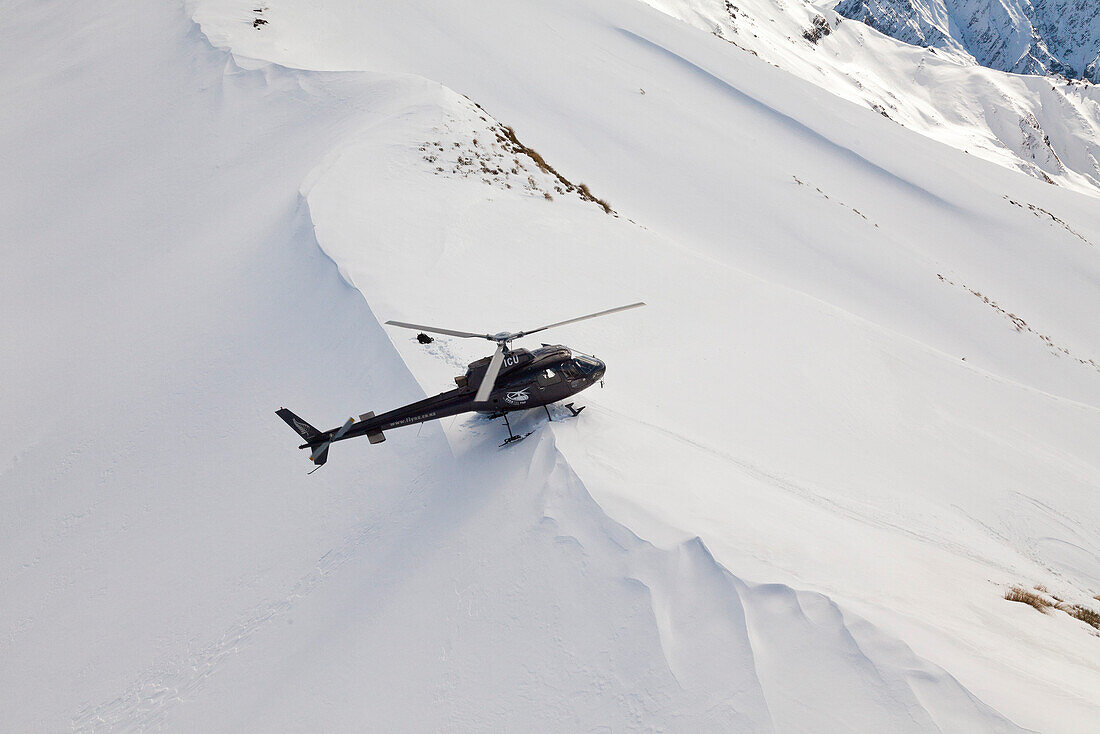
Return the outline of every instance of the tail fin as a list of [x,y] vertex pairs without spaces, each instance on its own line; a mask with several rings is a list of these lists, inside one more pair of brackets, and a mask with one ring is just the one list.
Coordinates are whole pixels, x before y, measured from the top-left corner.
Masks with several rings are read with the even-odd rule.
[[311,456],[310,459],[318,468],[327,462],[330,443],[325,443],[318,447]]
[[275,413],[308,443],[312,443],[321,438],[321,432],[286,408],[281,408]]

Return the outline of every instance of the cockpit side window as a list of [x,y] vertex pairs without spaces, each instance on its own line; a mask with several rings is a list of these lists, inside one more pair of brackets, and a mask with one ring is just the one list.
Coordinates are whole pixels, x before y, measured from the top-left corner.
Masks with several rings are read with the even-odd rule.
[[560,382],[562,378],[561,374],[556,370],[548,368],[539,373],[537,378],[537,382],[540,387],[545,387]]

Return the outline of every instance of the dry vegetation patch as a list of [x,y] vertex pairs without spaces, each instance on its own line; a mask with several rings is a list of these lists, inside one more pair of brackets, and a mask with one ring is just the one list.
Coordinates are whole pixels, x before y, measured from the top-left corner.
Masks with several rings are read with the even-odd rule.
[[1094,628],[1100,631],[1100,613],[1082,605],[1074,604],[1058,604],[1057,608],[1075,618],[1088,624]]
[[1045,597],[1021,586],[1013,586],[1005,592],[1004,597],[1007,600],[1026,604],[1043,613],[1053,606]]
[[1033,334],[1041,340],[1054,355],[1058,356],[1065,355],[1085,366],[1100,372],[1100,363],[1096,359],[1077,357],[1064,346],[1054,341],[1049,335],[1041,334],[1030,326],[1023,318],[1009,311],[988,296],[975,289],[970,287],[963,283],[958,283],[940,273],[936,273],[938,278],[943,283],[963,289],[982,301],[994,310],[1011,321],[1017,332]]
[[[1045,614],[1052,608],[1065,613],[1072,617],[1088,624],[1095,629],[1100,630],[1100,613],[1089,607],[1082,604],[1070,603],[1065,603],[1061,597],[1051,594],[1043,584],[1036,584],[1031,590],[1019,585],[1013,585],[1005,591],[1004,596],[1006,600],[1026,604]],[[1093,599],[1100,601],[1100,595],[1094,595]]]
[[554,196],[574,196],[597,205],[606,213],[615,217],[619,216],[607,201],[594,195],[586,184],[573,184],[547,162],[542,155],[522,142],[511,127],[492,119],[482,107],[468,99],[464,101],[471,113],[467,119],[454,115],[447,115],[441,127],[435,128],[440,139],[420,143],[419,150],[436,175],[447,175],[479,179],[486,184],[518,191],[554,202]]

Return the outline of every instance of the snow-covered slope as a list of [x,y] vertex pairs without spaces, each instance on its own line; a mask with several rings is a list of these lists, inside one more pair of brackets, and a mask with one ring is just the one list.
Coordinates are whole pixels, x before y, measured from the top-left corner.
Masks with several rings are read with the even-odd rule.
[[1059,74],[1069,78],[1100,82],[1100,4],[1084,0],[1006,0],[1000,2],[982,2],[975,0],[839,0],[834,9],[845,17],[866,23],[885,34],[910,44],[934,48],[971,59],[984,66],[1012,73],[1045,75]]
[[[1097,639],[1082,622],[1003,601],[1004,584],[1041,582],[1070,602],[1100,592],[1098,480],[1097,202],[945,148],[636,2],[358,4],[205,4],[179,9],[119,1],[13,6],[0,43],[0,144],[3,259],[0,326],[4,455],[0,464],[0,707],[11,730],[375,730],[1004,731],[1080,731],[1098,715]],[[579,420],[545,425],[536,413],[517,419],[534,436],[499,452],[500,426],[474,417],[393,432],[384,445],[341,444],[324,470],[307,478],[295,437],[271,413],[282,403],[324,426],[440,389],[479,349],[445,339],[427,347],[378,326],[380,318],[415,318],[469,329],[520,327],[643,297],[649,308],[554,334],[609,361],[608,383]],[[571,193],[496,138],[505,123],[565,176],[610,202],[618,217]]]
[[[651,5],[723,39],[837,95],[870,108],[901,125],[971,154],[1052,182],[1095,193],[1100,183],[1100,88],[1054,79],[1014,75],[978,66],[948,42],[935,50],[920,48],[885,37],[863,24],[845,22],[837,13],[803,0],[742,0],[723,4],[701,0],[647,0]],[[892,14],[888,17],[913,19],[926,35],[935,33],[934,27],[925,28],[925,16],[935,16],[935,6],[922,6],[909,15]]]

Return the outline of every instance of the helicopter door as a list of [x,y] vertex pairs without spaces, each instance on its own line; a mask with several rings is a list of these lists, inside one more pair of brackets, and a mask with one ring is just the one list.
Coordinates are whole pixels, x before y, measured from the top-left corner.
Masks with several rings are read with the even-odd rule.
[[549,368],[539,373],[537,379],[537,383],[540,389],[544,389],[562,381],[562,375],[557,371]]

